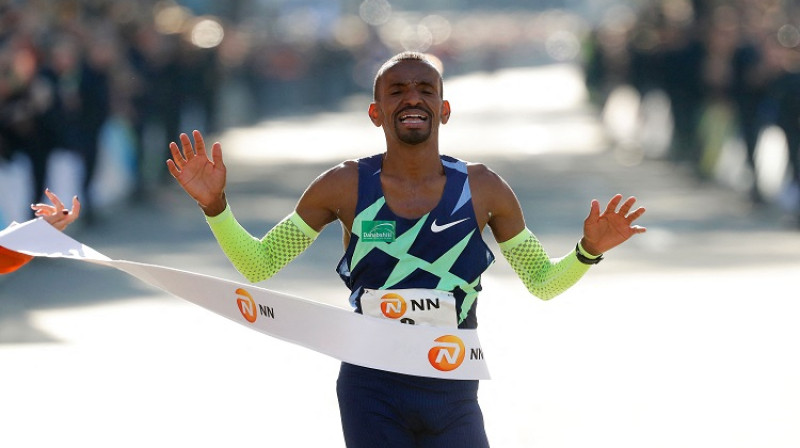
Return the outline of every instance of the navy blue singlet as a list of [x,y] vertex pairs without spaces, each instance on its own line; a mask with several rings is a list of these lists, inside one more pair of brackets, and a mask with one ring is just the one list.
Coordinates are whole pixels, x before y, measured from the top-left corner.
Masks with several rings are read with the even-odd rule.
[[358,160],[359,175],[357,208],[349,244],[338,266],[338,273],[351,291],[350,302],[361,313],[360,298],[364,288],[386,289],[424,288],[453,292],[456,302],[458,328],[477,328],[476,301],[481,288],[480,276],[494,261],[493,255],[483,240],[474,211],[465,162],[444,155],[440,156],[446,177],[446,184],[440,201],[432,211],[417,219],[408,219],[395,215],[387,205],[383,194],[380,177],[383,154]]
[[[480,289],[480,276],[495,259],[482,239],[471,200],[466,163],[447,156],[440,156],[446,177],[443,195],[435,209],[418,219],[407,219],[395,215],[386,204],[380,179],[383,154],[359,160],[358,204],[349,244],[337,270],[351,292],[351,304],[361,313],[361,298],[365,290],[424,288],[451,292],[455,299],[455,321],[460,328],[474,328],[478,325],[475,313],[477,296]],[[343,363],[337,383],[337,391],[344,435],[348,448],[468,447],[475,448],[489,447],[481,410],[477,401],[478,381],[449,380],[412,376],[372,369]]]

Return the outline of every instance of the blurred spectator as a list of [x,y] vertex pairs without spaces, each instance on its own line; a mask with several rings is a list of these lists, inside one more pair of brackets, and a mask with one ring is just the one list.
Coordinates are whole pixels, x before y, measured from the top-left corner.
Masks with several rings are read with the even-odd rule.
[[[181,116],[184,91],[183,76],[179,59],[180,49],[179,36],[160,33],[149,23],[140,23],[130,30],[124,43],[127,63],[131,71],[131,110],[130,119],[136,139],[135,144],[136,156],[136,196],[147,193],[147,182],[159,177],[146,172],[147,162],[153,158],[162,159],[168,154],[166,148],[170,140],[168,136],[177,133],[181,126]],[[148,134],[158,137],[148,139]]]
[[746,162],[754,178],[750,193],[752,200],[761,204],[764,200],[758,188],[758,171],[756,166],[755,155],[759,136],[764,127],[775,120],[776,113],[769,111],[774,110],[769,97],[775,81],[781,74],[780,61],[773,55],[777,49],[776,42],[760,31],[747,33],[741,41],[732,59],[733,75],[732,96],[736,109],[742,140],[746,149]]
[[[674,127],[669,155],[673,160],[690,164],[699,175],[710,176],[724,146],[730,138],[739,138],[746,150],[746,163],[753,176],[751,196],[755,202],[764,201],[758,187],[756,156],[760,134],[767,126],[776,125],[783,129],[787,142],[790,177],[800,197],[800,84],[800,7],[793,2],[745,0],[712,1],[708,0],[663,0],[642,5],[638,11],[636,23],[631,27],[620,27],[618,22],[604,22],[591,34],[589,58],[585,61],[588,86],[594,101],[601,105],[610,91],[622,85],[633,85],[642,95],[652,90],[662,90],[669,98]],[[793,207],[800,213],[800,202]]]
[[732,101],[734,85],[734,57],[741,38],[738,12],[730,7],[719,7],[714,9],[705,26],[702,38],[702,62],[700,68],[701,91],[702,95],[697,136],[699,155],[697,173],[704,178],[711,178],[726,142],[737,134],[736,129],[737,125]]
[[763,202],[762,196],[756,187],[757,183],[756,174],[755,153],[759,135],[763,125],[759,109],[764,100],[766,92],[768,79],[764,71],[763,57],[760,50],[760,42],[744,38],[739,44],[732,58],[732,85],[731,94],[735,106],[742,139],[746,150],[746,161],[754,177],[753,186],[750,194],[754,202],[759,203]]
[[778,42],[770,41],[768,52],[770,58],[774,57],[781,68],[780,72],[774,79],[770,85],[768,96],[774,117],[774,121],[783,131],[786,137],[790,175],[795,191],[800,187],[800,53],[794,48],[787,48]]
[[111,115],[111,71],[115,53],[112,36],[102,34],[98,36],[76,36],[71,33],[61,33],[54,36],[46,71],[56,95],[55,121],[56,135],[55,147],[77,152],[83,162],[83,176],[81,182],[81,193],[84,198],[84,215],[87,222],[91,222],[95,205],[90,187],[95,174],[100,146],[100,130]]
[[24,34],[8,35],[0,49],[0,159],[10,159],[14,153],[21,152],[30,159],[32,170],[32,188],[35,195],[28,199],[32,202],[38,202],[39,196],[44,189],[48,156],[54,142],[51,128],[53,121],[52,113],[54,101],[53,92],[46,80],[42,78],[36,49],[28,36]]
[[694,20],[684,22],[667,21],[662,28],[663,64],[662,86],[671,102],[671,108],[674,125],[673,142],[671,148],[671,156],[676,161],[697,164],[700,158],[700,144],[697,138],[697,129],[704,100],[702,73],[702,66],[707,53],[697,33],[699,27]]
[[[333,107],[349,93],[369,93],[375,63],[402,49],[426,50],[444,59],[450,75],[505,67],[571,60],[573,38],[585,32],[585,23],[572,13],[531,5],[489,11],[473,9],[478,3],[455,0],[442,3],[454,8],[449,14],[433,14],[433,7],[421,4],[412,11],[401,11],[393,1],[369,0],[358,2],[311,0],[296,3],[241,0],[226,3],[149,0],[78,0],[66,2],[26,2],[0,0],[0,163],[13,156],[30,160],[32,195],[41,191],[47,175],[48,158],[55,147],[79,153],[85,164],[81,190],[87,219],[95,207],[92,184],[110,177],[98,172],[98,161],[107,149],[109,135],[128,128],[138,194],[146,192],[148,182],[167,177],[160,164],[178,129],[202,129],[212,133],[226,126],[253,124],[265,116]],[[760,131],[770,124],[780,125],[789,140],[792,167],[798,171],[796,70],[792,61],[800,48],[797,35],[800,6],[780,0],[661,0],[654,2],[619,1],[591,33],[586,72],[592,101],[602,106],[611,91],[623,84],[631,85],[643,96],[661,92],[669,97],[673,130],[669,156],[706,174],[727,134],[741,134],[751,172],[758,173],[755,156]],[[778,29],[788,25],[790,30],[777,40]],[[572,4],[576,10],[592,5]]]

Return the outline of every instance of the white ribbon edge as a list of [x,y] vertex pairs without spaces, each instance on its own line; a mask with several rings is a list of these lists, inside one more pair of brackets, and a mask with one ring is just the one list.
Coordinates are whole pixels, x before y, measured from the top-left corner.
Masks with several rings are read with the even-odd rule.
[[[490,378],[476,330],[425,326],[400,325],[396,322],[365,316],[330,305],[249,284],[240,283],[202,274],[156,265],[110,258],[60,232],[39,218],[0,231],[0,246],[33,256],[65,258],[113,267],[137,278],[155,287],[264,334],[296,344],[351,364],[410,375],[459,380],[482,380]],[[445,362],[439,364],[451,370],[442,370],[435,367],[429,357]],[[253,322],[248,321],[240,306],[248,310]]]

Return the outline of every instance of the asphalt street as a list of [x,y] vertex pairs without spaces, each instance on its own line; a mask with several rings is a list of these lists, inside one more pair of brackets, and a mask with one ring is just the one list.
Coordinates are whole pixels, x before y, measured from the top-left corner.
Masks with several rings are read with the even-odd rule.
[[[776,448],[800,446],[800,374],[797,276],[800,271],[800,234],[776,205],[753,206],[740,191],[718,182],[698,180],[688,169],[655,157],[621,158],[609,146],[597,112],[587,105],[577,74],[566,66],[540,70],[515,70],[451,80],[445,87],[453,106],[452,121],[442,128],[442,153],[485,163],[507,180],[520,198],[528,224],[553,257],[573,249],[592,199],[607,200],[616,193],[635,196],[649,210],[640,221],[649,231],[606,255],[575,287],[549,303],[528,295],[486,231],[498,260],[484,277],[479,309],[480,333],[493,379],[482,383],[480,394],[490,440],[497,447],[587,448],[596,447],[741,447]],[[338,361],[249,330],[112,269],[69,260],[37,259],[19,272],[0,278],[0,447],[100,447],[181,446],[204,447],[343,447],[335,395]],[[366,98],[355,98],[352,105],[334,111],[277,119],[219,134],[229,171],[228,198],[241,224],[259,236],[291,211],[302,190],[320,173],[341,160],[381,151],[383,135],[366,119]],[[111,258],[151,263],[243,281],[218,249],[197,206],[172,182],[154,184],[148,197],[107,211],[95,225],[72,227],[67,233]],[[261,286],[347,307],[347,292],[333,270],[342,252],[340,228],[332,224],[300,259]]]

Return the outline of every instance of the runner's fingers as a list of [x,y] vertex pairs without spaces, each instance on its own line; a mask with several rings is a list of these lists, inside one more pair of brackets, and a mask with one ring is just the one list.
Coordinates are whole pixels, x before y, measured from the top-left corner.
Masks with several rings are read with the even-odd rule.
[[172,176],[177,179],[178,178],[180,174],[180,170],[173,159],[168,159],[166,162],[168,171],[169,171]]
[[614,214],[622,198],[622,194],[617,194],[610,200],[608,204],[604,213],[605,214]]
[[198,155],[206,155],[205,144],[202,135],[199,131],[195,130],[192,134],[195,143],[195,147]]
[[215,142],[212,146],[212,160],[216,166],[224,167],[222,156],[222,151],[220,142]]
[[627,216],[627,220],[631,223],[640,217],[645,213],[646,209],[643,207],[639,207],[634,211]]
[[599,220],[600,212],[600,204],[598,200],[594,199],[593,199],[590,204],[590,210],[589,215],[586,220],[596,221],[598,218]]
[[169,146],[170,151],[172,158],[167,162],[171,161],[176,168],[179,169],[185,164],[186,160],[183,156],[176,142],[171,142]]
[[623,216],[628,216],[629,213],[637,198],[633,197],[629,197],[622,205],[619,210],[619,213]]
[[192,147],[192,143],[189,138],[185,133],[180,134],[180,139],[182,146],[183,154],[186,161],[191,160],[195,155],[194,148]]

